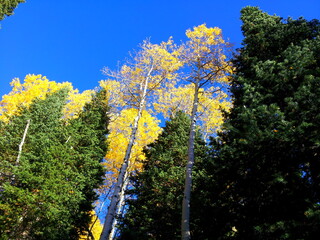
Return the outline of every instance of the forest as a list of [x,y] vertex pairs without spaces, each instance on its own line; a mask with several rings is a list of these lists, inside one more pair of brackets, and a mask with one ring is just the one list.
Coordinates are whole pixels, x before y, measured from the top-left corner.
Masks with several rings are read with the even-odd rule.
[[[247,6],[241,10],[243,42],[239,49],[235,49],[222,35],[222,29],[201,24],[185,31],[187,41],[177,42],[171,37],[157,45],[147,38],[116,70],[106,67],[102,70],[107,79],[97,82],[96,88],[81,92],[69,82],[59,82],[48,79],[45,75],[28,74],[23,80],[12,79],[10,92],[2,96],[0,103],[0,240],[27,239],[42,240],[113,240],[178,240],[224,240],[318,239],[320,232],[320,20],[293,19],[270,15],[259,8]],[[10,16],[22,0],[0,1],[0,20]]]

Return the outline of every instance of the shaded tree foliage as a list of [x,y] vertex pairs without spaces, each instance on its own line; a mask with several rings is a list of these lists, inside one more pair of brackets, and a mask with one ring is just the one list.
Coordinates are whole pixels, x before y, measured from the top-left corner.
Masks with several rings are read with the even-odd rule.
[[223,131],[214,145],[214,167],[211,187],[212,211],[216,211],[218,220],[224,227],[213,226],[221,232],[215,239],[315,239],[319,234],[320,193],[319,189],[320,171],[319,153],[320,105],[320,25],[318,20],[308,21],[302,18],[297,20],[289,19],[285,20],[277,16],[271,16],[254,7],[246,7],[241,11],[242,29],[244,36],[243,46],[234,61],[237,71],[232,81],[231,91],[233,95],[234,106],[227,118]]
[[[102,181],[103,171],[100,162],[105,154],[106,148],[105,140],[107,119],[106,114],[107,106],[103,104],[103,93],[97,93],[90,103],[86,104],[79,117],[66,122],[63,118],[63,108],[66,103],[67,90],[63,89],[47,96],[44,100],[38,99],[28,108],[22,109],[21,115],[12,117],[9,122],[5,124],[1,122],[0,128],[1,136],[0,147],[1,151],[0,158],[0,231],[1,239],[78,239],[79,234],[88,229],[93,202],[96,198],[95,190]],[[21,153],[20,162],[16,161],[18,153],[18,146],[21,142],[22,136],[25,130],[27,120],[30,120],[30,124]]]

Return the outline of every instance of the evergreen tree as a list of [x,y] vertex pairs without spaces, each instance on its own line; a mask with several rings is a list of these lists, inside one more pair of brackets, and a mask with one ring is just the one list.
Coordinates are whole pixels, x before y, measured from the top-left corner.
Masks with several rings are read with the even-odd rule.
[[[149,145],[145,151],[147,158],[144,163],[144,171],[136,173],[132,178],[133,188],[127,192],[131,197],[128,201],[129,209],[122,220],[121,229],[121,235],[120,239],[177,239],[181,238],[180,233],[181,205],[183,195],[185,168],[185,164],[187,160],[187,147],[190,124],[190,119],[184,112],[178,112],[176,117],[167,122],[163,131],[155,142]],[[194,169],[195,179],[200,173],[199,167],[206,156],[207,152],[207,147],[198,132],[196,139],[196,145],[195,149],[197,157],[197,161]],[[192,219],[197,219],[197,205],[191,213],[196,216]],[[197,187],[197,180],[195,180],[194,187]],[[192,229],[199,229],[196,226]]]
[[4,19],[6,16],[10,16],[13,15],[13,12],[15,8],[16,8],[18,4],[23,3],[26,1],[24,0],[0,0],[0,21]]
[[[79,234],[88,228],[92,203],[97,198],[94,189],[102,182],[103,170],[100,163],[105,153],[106,115],[107,108],[102,102],[103,94],[98,93],[79,115],[79,118],[66,122],[62,117],[62,111],[66,102],[67,90],[63,89],[49,95],[43,100],[35,100],[30,108],[21,110],[21,115],[12,117],[7,124],[1,123],[1,130],[0,179],[0,231],[1,239],[78,239]],[[28,132],[26,126],[27,121],[29,123]],[[21,146],[18,151],[17,146]]]
[[318,20],[308,21],[302,18],[297,20],[289,19],[285,20],[277,16],[271,16],[254,7],[246,7],[242,11],[244,41],[239,55],[234,60],[237,70],[232,83],[231,91],[233,95],[234,106],[227,118],[223,131],[215,144],[213,177],[211,183],[212,210],[220,214],[217,218],[224,228],[217,228],[220,239],[315,239],[319,236],[320,198],[319,152],[320,106],[320,25]]

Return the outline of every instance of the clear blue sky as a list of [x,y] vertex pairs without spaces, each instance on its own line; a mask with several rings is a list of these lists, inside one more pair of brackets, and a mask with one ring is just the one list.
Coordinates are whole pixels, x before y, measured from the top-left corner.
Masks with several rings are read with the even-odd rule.
[[226,37],[239,48],[242,38],[240,27],[241,23],[239,19],[241,8],[248,5],[259,6],[263,11],[281,16],[285,18],[289,16],[296,18],[302,16],[307,19],[320,18],[320,0],[230,0],[226,1],[202,0],[99,0],[92,1],[84,0],[27,0],[27,2],[18,6],[13,16],[7,18],[1,22],[0,37],[0,96],[7,93],[11,90],[9,83],[16,77],[23,79],[26,74],[41,74],[58,82],[68,81],[81,91],[88,89],[93,89],[103,77],[101,70],[105,65],[113,69],[121,61],[146,38],[151,37],[152,43],[158,43],[166,40],[171,36],[177,41],[184,40],[186,29],[205,23],[210,27],[221,27]]

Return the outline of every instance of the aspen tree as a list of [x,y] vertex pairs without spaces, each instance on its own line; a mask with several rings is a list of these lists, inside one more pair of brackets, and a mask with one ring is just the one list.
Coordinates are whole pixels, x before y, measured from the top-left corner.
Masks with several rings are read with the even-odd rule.
[[186,172],[184,192],[182,207],[181,232],[182,239],[186,240],[191,238],[189,225],[190,223],[190,204],[192,180],[192,169],[195,161],[194,148],[194,143],[199,101],[201,88],[212,86],[216,84],[222,85],[228,83],[228,73],[230,73],[232,69],[228,63],[224,51],[229,44],[223,40],[221,28],[207,28],[205,24],[193,28],[193,30],[187,30],[186,34],[189,39],[181,48],[181,53],[180,57],[186,66],[186,74],[185,79],[191,83],[194,89],[193,96],[193,100],[191,114],[191,122],[188,147],[188,158],[186,168]]
[[[103,164],[108,171],[105,176],[105,183],[100,190],[101,190],[104,195],[105,190],[112,188],[116,180],[124,158],[127,145],[128,145],[131,131],[131,125],[137,113],[137,109],[132,108],[128,109],[123,109],[119,115],[114,115],[109,125],[108,146],[110,150],[107,153],[105,157],[106,161]],[[155,140],[160,132],[161,128],[159,126],[159,120],[152,116],[145,110],[144,110],[138,124],[138,129],[134,146],[132,148],[129,161],[130,161],[130,165],[128,166],[127,173],[134,171],[142,171],[142,161],[146,158],[143,152],[143,148]],[[120,194],[118,208],[116,215],[117,216],[122,213],[122,207],[124,204],[124,192],[129,182],[127,177],[125,177],[123,188]],[[114,226],[112,232],[110,235],[110,240],[115,232]],[[117,225],[115,220],[113,226]]]
[[173,42],[170,38],[167,42],[163,42],[160,44],[152,44],[147,40],[143,42],[140,50],[133,57],[131,63],[123,65],[118,72],[114,72],[106,68],[105,73],[121,82],[123,89],[123,99],[126,104],[136,109],[137,110],[135,118],[131,126],[131,131],[128,144],[126,148],[125,155],[118,176],[105,221],[103,230],[99,240],[104,240],[108,239],[111,232],[113,223],[115,218],[120,197],[122,190],[124,187],[125,176],[130,163],[130,158],[134,144],[135,144],[139,121],[146,106],[152,98],[151,93],[161,88],[168,87],[168,85],[174,85],[176,76],[175,71],[181,66],[181,62],[177,59],[177,52],[173,52]]

